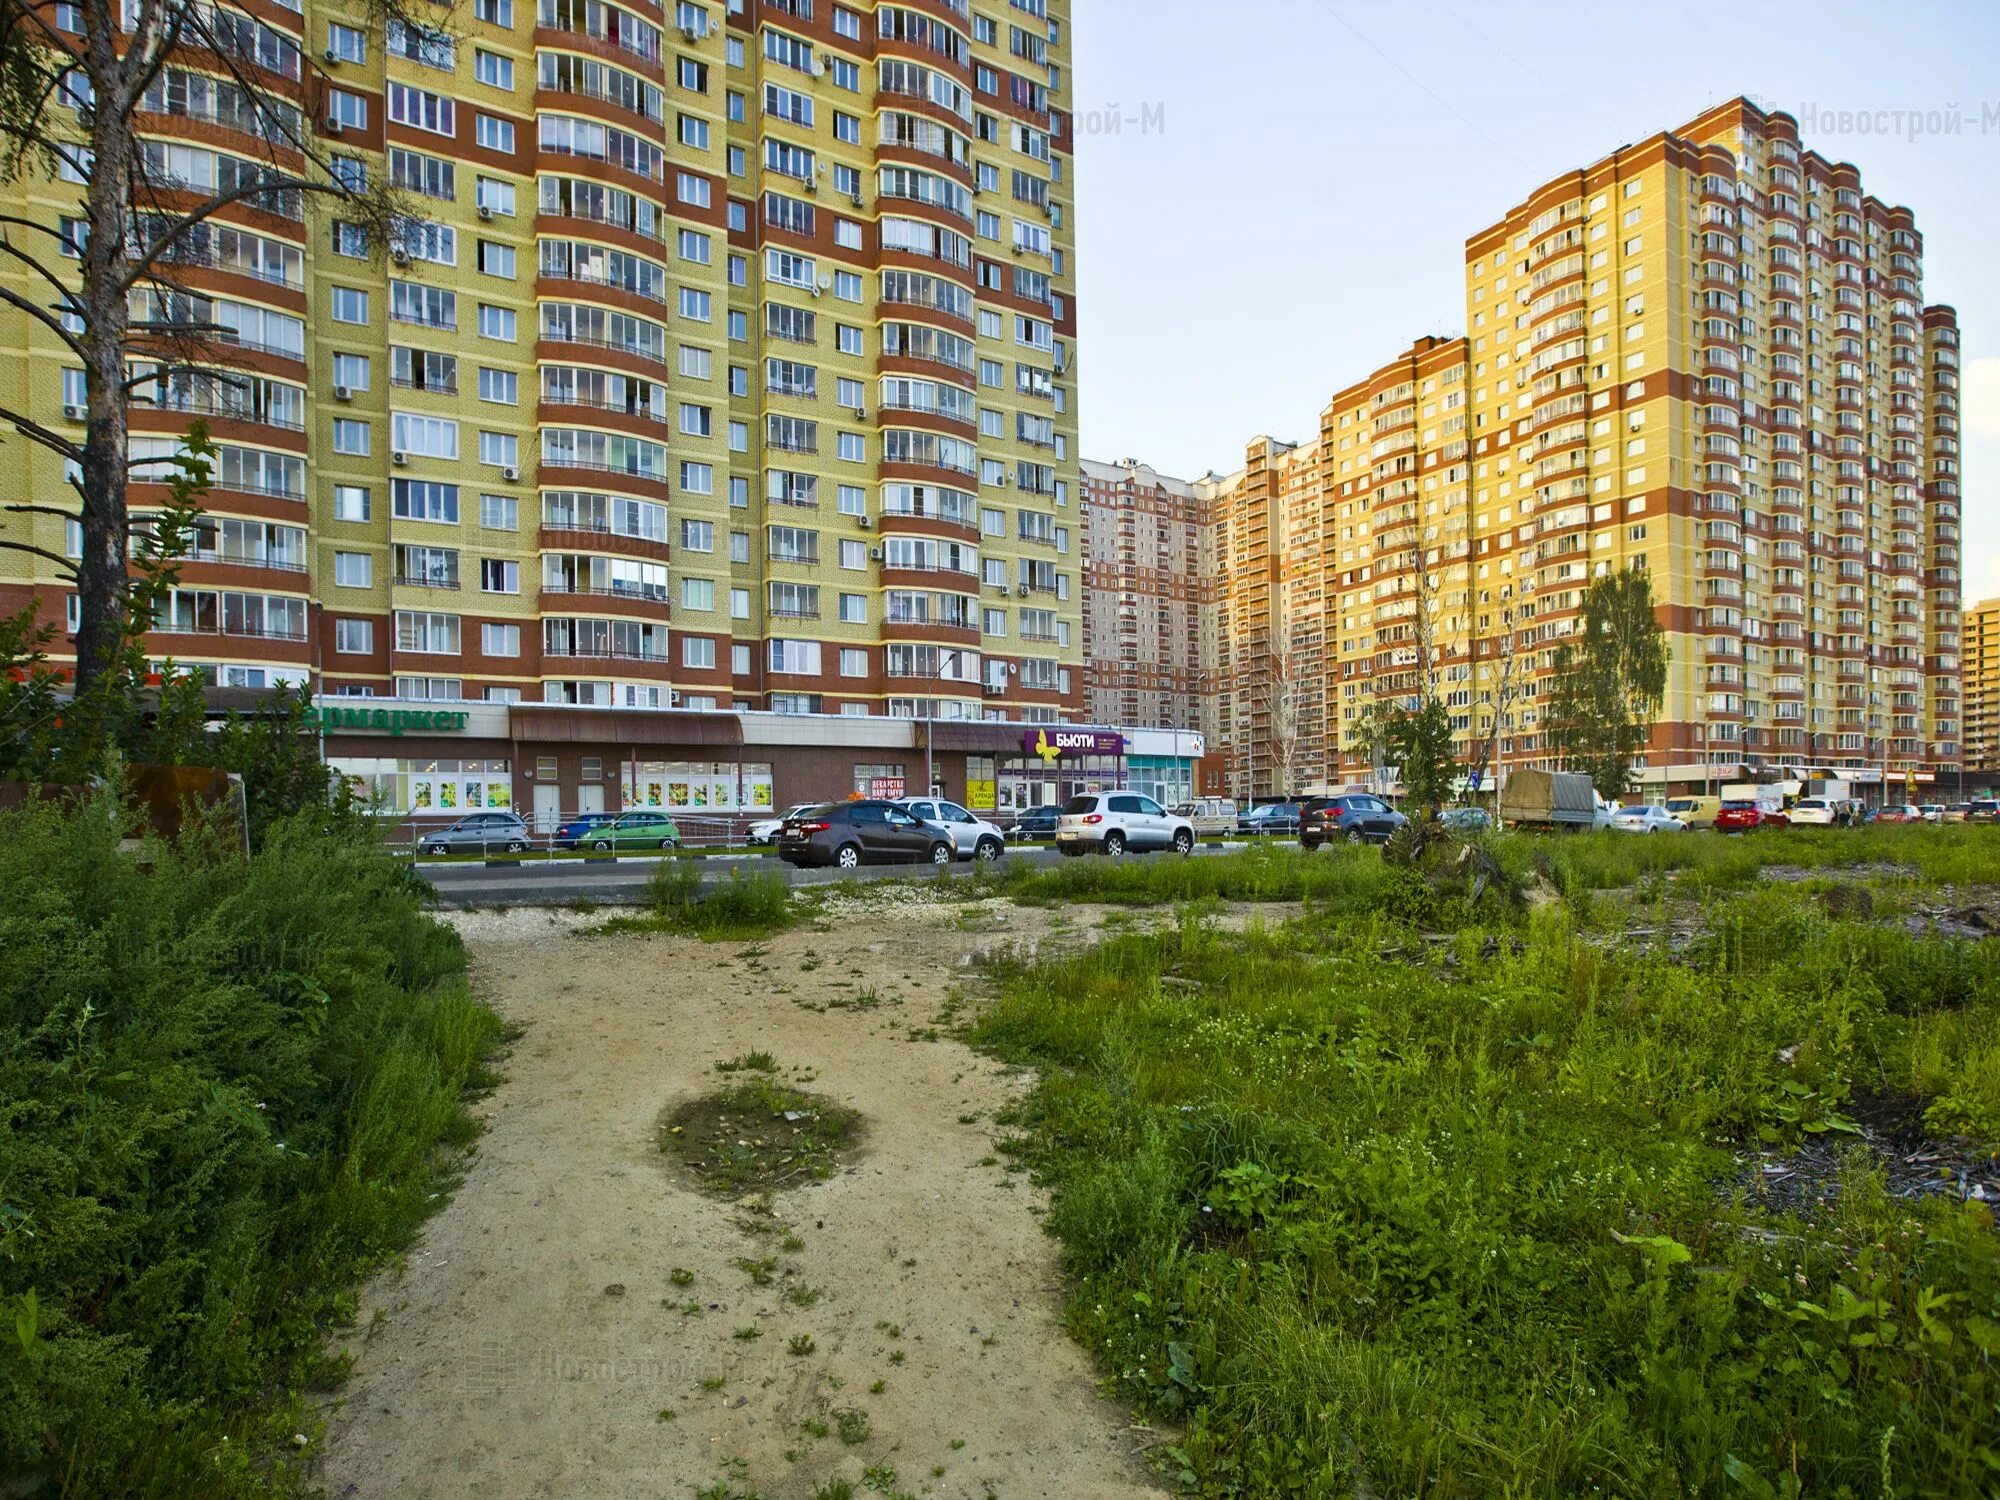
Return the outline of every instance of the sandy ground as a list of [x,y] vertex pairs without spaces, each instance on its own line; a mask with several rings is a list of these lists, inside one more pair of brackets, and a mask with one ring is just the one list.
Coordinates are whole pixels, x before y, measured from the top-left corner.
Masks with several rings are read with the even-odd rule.
[[[1086,1356],[1061,1331],[1055,1245],[1039,1228],[1039,1194],[995,1157],[993,1116],[1025,1083],[935,1029],[942,1007],[980,983],[967,962],[982,949],[1083,941],[1103,913],[932,905],[919,890],[831,899],[812,925],[751,946],[657,936],[582,936],[598,918],[538,911],[460,914],[481,994],[520,1028],[464,1183],[398,1272],[371,1285],[351,1348],[355,1372],[330,1413],[321,1477],[329,1497],[539,1497],[744,1495],[803,1500],[830,1477],[845,1477],[860,1495],[1130,1497],[1162,1495],[1138,1455],[1150,1439],[1098,1393]],[[718,1085],[714,1062],[759,1048],[814,1076],[807,1086],[861,1112],[866,1139],[844,1173],[776,1195],[774,1222],[681,1184],[655,1141],[665,1111]],[[863,1412],[869,1435],[853,1444],[806,1427]],[[737,1262],[777,1259],[765,1286]]]

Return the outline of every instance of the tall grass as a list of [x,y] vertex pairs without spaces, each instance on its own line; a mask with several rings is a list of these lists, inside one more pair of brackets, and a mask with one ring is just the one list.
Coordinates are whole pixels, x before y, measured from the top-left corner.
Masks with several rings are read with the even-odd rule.
[[40,807],[0,817],[0,1300],[10,1334],[0,1345],[0,1489],[68,1495],[240,1496],[290,1493],[302,1483],[292,1433],[316,1430],[301,1392],[338,1376],[321,1352],[328,1327],[351,1313],[357,1281],[407,1243],[449,1179],[449,1147],[474,1133],[462,1096],[480,1081],[501,1025],[469,995],[457,936],[427,917],[408,874],[362,837],[309,817],[271,822],[258,855],[245,862],[219,837],[121,854],[114,810],[103,802],[71,813]]
[[[1516,916],[1495,937],[1470,929],[1428,955],[1393,909],[1326,905],[1276,930],[1224,935],[1192,921],[1009,974],[977,1036],[994,1051],[1044,1070],[1020,1115],[1021,1149],[1055,1191],[1049,1223],[1077,1280],[1069,1324],[1128,1400],[1183,1424],[1175,1464],[1201,1494],[1238,1496],[1901,1495],[1987,1496],[2000,1472],[2000,1243],[1988,1205],[1888,1197],[1875,1159],[1855,1150],[1826,1209],[1807,1223],[1758,1209],[1740,1187],[1757,1152],[1850,1138],[1858,1098],[1913,1093],[1936,1127],[2000,1140],[2000,951],[1831,918],[1801,890],[1756,886],[1712,898],[1707,935],[1683,952],[1586,936],[1561,906]],[[1694,838],[1559,845],[1594,880],[1659,842],[1714,860]],[[1751,848],[1794,859],[1789,840]]]
[[637,927],[690,934],[708,941],[734,940],[745,941],[770,935],[791,926],[797,920],[787,881],[775,871],[733,872],[728,882],[704,884],[700,867],[678,861],[661,861],[648,878],[645,895],[652,915],[636,923],[611,923],[613,930]]

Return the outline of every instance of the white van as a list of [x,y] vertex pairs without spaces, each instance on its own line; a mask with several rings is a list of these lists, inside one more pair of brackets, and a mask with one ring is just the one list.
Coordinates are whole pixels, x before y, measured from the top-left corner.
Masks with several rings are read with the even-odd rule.
[[1223,797],[1206,797],[1175,805],[1171,810],[1174,815],[1187,819],[1193,826],[1198,835],[1228,834],[1234,831],[1237,821],[1238,807],[1234,799]]

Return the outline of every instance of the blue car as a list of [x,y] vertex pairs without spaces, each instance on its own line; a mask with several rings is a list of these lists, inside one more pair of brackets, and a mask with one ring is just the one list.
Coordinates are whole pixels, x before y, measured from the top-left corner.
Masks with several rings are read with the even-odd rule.
[[616,821],[617,813],[585,813],[573,816],[559,825],[553,836],[553,844],[555,848],[573,849],[581,847],[590,833]]

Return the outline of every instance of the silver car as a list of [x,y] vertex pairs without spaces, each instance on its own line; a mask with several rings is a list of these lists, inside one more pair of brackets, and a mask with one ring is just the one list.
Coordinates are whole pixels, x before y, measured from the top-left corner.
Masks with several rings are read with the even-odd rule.
[[454,853],[503,851],[509,853],[525,853],[531,846],[531,835],[522,818],[510,812],[487,812],[465,816],[441,829],[425,830],[417,838],[418,847],[427,855],[440,856]]
[[920,819],[943,828],[950,836],[957,859],[997,860],[1005,850],[1004,833],[997,825],[980,819],[962,806],[944,799],[919,797],[903,799],[896,803]]
[[1063,807],[1056,834],[1057,848],[1068,857],[1096,850],[1114,856],[1130,851],[1172,850],[1183,855],[1191,854],[1196,838],[1191,820],[1169,813],[1160,803],[1148,796],[1127,790],[1074,795]]

